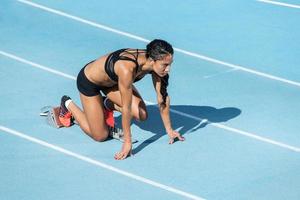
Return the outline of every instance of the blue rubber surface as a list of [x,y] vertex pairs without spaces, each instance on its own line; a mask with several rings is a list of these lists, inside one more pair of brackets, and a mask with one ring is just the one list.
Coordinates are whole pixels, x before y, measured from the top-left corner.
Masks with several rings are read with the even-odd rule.
[[[0,112],[0,199],[146,199],[300,199],[300,139],[299,134],[300,86],[299,50],[300,37],[300,9],[253,1],[222,0],[218,1],[118,1],[50,1],[46,0],[24,1],[13,1],[3,0],[0,6]],[[146,40],[161,38],[169,41],[176,49],[174,62],[172,66],[169,90],[171,102],[173,128],[185,136],[186,141],[168,145],[168,137],[165,132],[156,106],[151,104],[157,101],[150,76],[135,84],[148,105],[149,119],[145,122],[132,122],[132,135],[140,141],[134,145],[135,155],[123,161],[114,161],[113,156],[121,147],[121,142],[114,140],[98,143],[90,139],[77,127],[56,129],[49,127],[39,115],[40,108],[46,105],[58,105],[62,95],[67,94],[80,104],[74,78],[85,63],[111,51],[124,47],[145,48]],[[298,1],[280,1],[297,5]],[[122,120],[117,114],[116,121]]]

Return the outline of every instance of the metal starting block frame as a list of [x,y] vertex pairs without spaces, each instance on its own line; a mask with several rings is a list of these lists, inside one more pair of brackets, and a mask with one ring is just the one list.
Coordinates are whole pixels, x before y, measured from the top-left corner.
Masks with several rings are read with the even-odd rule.
[[46,106],[41,109],[40,116],[46,117],[46,123],[51,126],[55,128],[58,128],[63,127],[63,126],[59,120],[59,106],[55,107],[51,106]]
[[[109,131],[109,137],[114,138],[112,139],[116,139],[122,142],[123,144],[124,142],[124,134],[122,130],[122,129],[115,127],[108,127]],[[131,138],[131,142],[133,143],[137,143],[139,141],[134,138]]]

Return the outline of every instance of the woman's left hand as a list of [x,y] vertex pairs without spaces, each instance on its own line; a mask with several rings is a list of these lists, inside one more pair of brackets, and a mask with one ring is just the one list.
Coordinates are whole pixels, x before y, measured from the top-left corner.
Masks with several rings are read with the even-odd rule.
[[167,132],[169,136],[170,140],[169,138],[169,144],[173,144],[176,138],[180,141],[184,141],[186,139],[182,136],[181,136],[179,132],[172,130]]

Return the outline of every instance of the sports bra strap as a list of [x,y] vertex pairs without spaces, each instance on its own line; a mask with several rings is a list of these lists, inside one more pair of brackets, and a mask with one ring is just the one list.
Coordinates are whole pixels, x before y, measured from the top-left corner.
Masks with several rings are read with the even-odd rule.
[[[118,77],[115,73],[114,68],[115,61],[116,62],[119,60],[124,60],[134,62],[136,65],[136,74],[138,71],[139,66],[138,61],[138,48],[137,51],[137,56],[136,56],[132,53],[127,50],[129,49],[120,49],[110,54],[107,59],[105,63],[105,70],[108,75],[110,78],[111,79],[115,81],[118,81]],[[133,56],[135,59],[120,54],[124,53],[125,52]]]

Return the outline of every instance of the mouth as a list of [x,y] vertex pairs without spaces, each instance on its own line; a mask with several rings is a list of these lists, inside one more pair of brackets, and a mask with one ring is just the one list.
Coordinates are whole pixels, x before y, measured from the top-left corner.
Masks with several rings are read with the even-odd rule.
[[169,73],[163,72],[159,73],[155,73],[160,77],[163,77],[167,75]]

